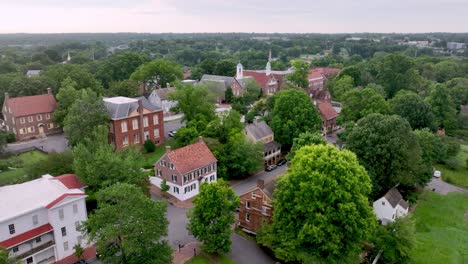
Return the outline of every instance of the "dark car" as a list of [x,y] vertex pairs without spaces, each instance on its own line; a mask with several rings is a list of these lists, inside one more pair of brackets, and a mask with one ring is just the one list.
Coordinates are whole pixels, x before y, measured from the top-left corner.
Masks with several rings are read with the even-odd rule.
[[88,264],[87,261],[83,260],[80,260],[74,263],[75,264]]
[[271,171],[277,168],[277,165],[273,164],[271,165],[270,165],[266,167],[266,171]]
[[288,162],[284,159],[279,160],[276,164],[277,166],[281,166],[286,164]]

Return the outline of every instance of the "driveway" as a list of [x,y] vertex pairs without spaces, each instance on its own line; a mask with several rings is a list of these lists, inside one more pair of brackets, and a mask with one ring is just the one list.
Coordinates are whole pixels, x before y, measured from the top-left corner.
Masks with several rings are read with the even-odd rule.
[[169,134],[169,131],[179,130],[184,124],[182,123],[181,119],[176,120],[170,121],[164,123],[164,128],[165,138],[168,139],[169,137],[168,132]]
[[463,193],[468,194],[468,190],[445,182],[440,178],[437,178],[433,177],[432,179],[425,188],[441,194],[445,195],[450,192],[459,192]]
[[257,185],[257,181],[258,179],[262,179],[266,182],[270,181],[277,178],[278,175],[285,173],[287,167],[288,166],[285,165],[277,167],[275,170],[269,172],[265,171],[257,174],[239,182],[233,185],[232,187],[238,196],[247,192],[252,189]]
[[35,139],[23,142],[8,144],[6,148],[8,151],[15,152],[34,147],[34,146],[42,149],[48,153],[54,151],[59,153],[66,151],[70,151],[67,140],[64,134],[51,135],[44,138],[39,139]]

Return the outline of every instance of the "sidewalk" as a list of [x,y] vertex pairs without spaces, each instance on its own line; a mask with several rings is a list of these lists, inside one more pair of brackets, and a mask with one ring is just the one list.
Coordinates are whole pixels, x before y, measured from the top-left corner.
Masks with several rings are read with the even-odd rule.
[[172,263],[175,264],[182,264],[194,257],[194,248],[197,256],[199,253],[200,255],[201,251],[198,245],[198,242],[191,242],[187,244],[184,247],[179,250],[176,250],[173,254],[173,258]]
[[171,204],[179,208],[192,208],[193,206],[192,199],[184,200],[186,201],[181,201],[176,198],[168,193],[164,193],[166,194],[163,196],[161,190],[157,187],[155,185],[151,184],[150,191],[153,194],[157,196],[162,199],[166,200]]

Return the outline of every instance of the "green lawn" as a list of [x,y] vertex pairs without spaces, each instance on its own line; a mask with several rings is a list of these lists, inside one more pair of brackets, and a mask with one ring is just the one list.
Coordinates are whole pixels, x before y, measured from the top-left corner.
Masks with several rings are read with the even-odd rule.
[[224,255],[217,257],[218,261],[215,261],[211,259],[204,253],[202,253],[186,262],[186,264],[209,264],[213,263],[226,264],[236,264],[235,262],[226,256]]
[[[173,140],[171,139],[167,140],[166,140],[164,144],[160,146],[157,146],[155,151],[151,153],[144,153],[143,155],[144,159],[141,166],[144,167],[151,167],[164,155],[166,147],[164,146],[168,145],[172,146],[173,144]],[[141,150],[144,152],[144,149]]]
[[464,144],[466,145],[461,145],[461,149],[459,153],[456,158],[457,158],[459,166],[456,170],[452,170],[445,165],[436,165],[435,167],[442,172],[442,177],[446,182],[461,186],[468,188],[468,170],[466,162],[468,158],[468,145]]
[[[19,168],[15,169],[3,172],[0,173],[0,186],[18,183],[20,183],[28,180],[24,169],[22,168]],[[26,152],[19,155],[17,156],[24,162],[24,166],[26,166],[37,161],[45,158],[46,154],[43,153],[38,151],[29,151],[31,152]]]
[[413,252],[412,257],[414,263],[441,263],[445,264],[452,263],[468,263],[468,195],[460,193],[450,193],[447,195],[442,195],[432,192],[426,192],[421,195],[413,217],[416,221],[416,247]]

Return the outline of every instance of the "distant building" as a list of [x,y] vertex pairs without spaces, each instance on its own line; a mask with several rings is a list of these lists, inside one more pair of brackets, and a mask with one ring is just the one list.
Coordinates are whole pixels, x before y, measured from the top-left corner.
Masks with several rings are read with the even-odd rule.
[[177,106],[177,101],[170,100],[168,96],[168,95],[176,90],[176,88],[174,87],[166,87],[168,88],[153,89],[152,93],[149,95],[148,100],[154,105],[159,108],[163,109],[163,114],[165,115],[169,113],[171,108]]
[[164,143],[164,133],[163,110],[153,105],[144,97],[133,98],[123,97],[114,97],[110,98],[104,98],[103,100],[110,118],[109,130],[109,140],[115,147],[118,150],[128,146],[137,145],[143,145],[146,140],[152,140],[156,145],[160,145]]
[[276,180],[274,180],[266,184],[265,184],[264,180],[257,180],[257,186],[253,189],[245,193],[240,195],[239,216],[238,225],[245,231],[251,233],[256,234],[264,222],[265,223],[270,223],[272,218],[273,210],[272,201],[274,189],[276,184]]
[[335,130],[336,124],[336,120],[338,116],[338,114],[335,109],[329,101],[316,101],[316,105],[318,110],[319,110],[320,116],[322,120],[322,134],[324,135],[329,134]]
[[41,72],[41,70],[28,70],[26,74],[27,77],[32,77],[39,76]]
[[150,183],[160,189],[164,179],[169,187],[168,193],[179,200],[183,201],[195,197],[199,192],[200,185],[203,183],[217,182],[217,160],[204,142],[201,136],[198,142],[186,146],[172,151],[170,146],[166,146],[166,153],[154,164],[155,176],[150,178]]
[[38,179],[19,184],[0,187],[0,246],[8,249],[9,257],[20,259],[21,263],[30,264],[50,263],[71,264],[77,261],[73,247],[78,244],[85,249],[83,256],[86,259],[94,258],[96,254],[94,247],[90,246],[80,230],[81,223],[87,220],[87,214],[85,201],[86,195],[76,175],[69,174],[56,177],[45,175]]
[[447,49],[452,50],[466,49],[467,48],[467,44],[465,43],[451,42],[447,42]]
[[408,203],[405,201],[400,193],[396,188],[392,188],[392,189],[388,191],[385,195],[373,203],[373,210],[378,219],[382,224],[386,225],[387,223],[395,221],[399,217],[403,217],[407,215],[409,207]]
[[341,70],[340,68],[324,67],[317,67],[311,70],[310,69],[308,78],[309,82],[309,89],[322,90],[323,90],[325,84],[327,80],[331,78],[334,75],[338,74]]
[[40,137],[44,137],[48,135],[59,133],[62,131],[60,127],[53,122],[53,116],[56,109],[56,101],[50,88],[47,89],[47,94],[10,98],[7,92],[5,94],[5,98],[2,110],[6,131],[15,134],[16,140],[20,141]]
[[240,85],[234,77],[216,75],[212,75],[204,74],[201,79],[199,83],[207,85],[208,89],[213,93],[216,95],[216,101],[217,103],[221,103],[225,102],[226,98],[225,95],[228,88],[231,88],[232,90],[236,90],[240,89]]
[[247,139],[253,142],[253,143],[262,142],[264,146],[264,164],[265,166],[277,163],[281,158],[281,145],[274,140],[274,135],[272,129],[267,125],[265,121],[258,121],[255,119],[252,124],[248,124],[244,129],[245,134]]

